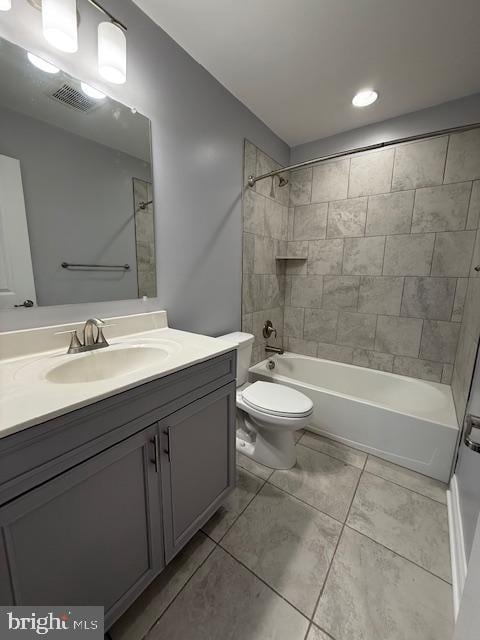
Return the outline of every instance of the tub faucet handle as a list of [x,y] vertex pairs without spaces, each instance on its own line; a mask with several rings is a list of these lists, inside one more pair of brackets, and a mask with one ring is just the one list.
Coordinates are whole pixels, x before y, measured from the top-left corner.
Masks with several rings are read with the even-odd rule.
[[263,332],[263,337],[267,339],[271,337],[273,335],[276,339],[277,335],[277,331],[273,326],[271,320],[266,320],[263,329],[262,334]]

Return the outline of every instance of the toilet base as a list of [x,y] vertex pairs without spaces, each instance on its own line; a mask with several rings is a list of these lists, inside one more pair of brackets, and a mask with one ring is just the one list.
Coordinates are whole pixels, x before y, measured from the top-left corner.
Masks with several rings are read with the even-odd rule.
[[294,431],[288,430],[282,430],[278,432],[260,427],[253,421],[252,421],[244,414],[242,418],[248,431],[254,430],[256,434],[255,442],[249,442],[238,437],[236,439],[236,450],[257,462],[272,469],[283,470],[287,470],[293,467],[296,463],[296,453]]

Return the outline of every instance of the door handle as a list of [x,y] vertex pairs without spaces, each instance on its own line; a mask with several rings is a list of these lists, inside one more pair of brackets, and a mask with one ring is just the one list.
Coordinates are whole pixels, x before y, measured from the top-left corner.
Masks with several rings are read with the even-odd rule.
[[13,306],[17,308],[20,307],[30,308],[34,306],[34,302],[32,300],[28,299],[27,299],[21,304],[16,304]]
[[469,414],[465,419],[465,429],[464,444],[469,448],[475,452],[480,454],[480,441],[476,441],[472,439],[471,434],[473,428],[480,430],[480,417]]
[[159,470],[159,457],[158,452],[159,448],[158,443],[158,436],[159,435],[155,434],[153,439],[150,441],[153,446],[154,450],[154,458],[150,461],[154,464],[155,470],[157,474]]
[[165,430],[163,430],[163,434],[166,436],[167,442],[167,446],[163,451],[167,456],[170,463],[170,429],[169,427]]

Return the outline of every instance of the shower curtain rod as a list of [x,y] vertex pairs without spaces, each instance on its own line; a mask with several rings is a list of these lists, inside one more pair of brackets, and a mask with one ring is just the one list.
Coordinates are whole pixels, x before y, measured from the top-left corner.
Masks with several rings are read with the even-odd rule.
[[252,175],[248,176],[248,186],[253,187],[256,182],[289,171],[313,165],[322,162],[339,158],[356,153],[383,148],[394,145],[448,134],[461,132],[480,127],[480,122],[459,126],[422,134],[415,135],[355,148],[335,153],[305,161],[276,170],[257,176]]

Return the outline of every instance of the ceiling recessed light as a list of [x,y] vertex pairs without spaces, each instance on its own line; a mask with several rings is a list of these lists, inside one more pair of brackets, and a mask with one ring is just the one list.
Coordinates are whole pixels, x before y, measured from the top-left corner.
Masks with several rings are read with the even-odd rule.
[[54,74],[59,73],[59,68],[39,57],[35,55],[30,52],[27,52],[27,56],[29,61],[36,67],[41,70],[47,73]]
[[365,89],[367,90],[362,90],[357,93],[352,100],[352,104],[357,107],[363,107],[368,106],[372,104],[376,101],[378,97],[378,93],[371,89]]
[[94,99],[101,100],[105,98],[106,94],[92,87],[88,84],[84,82],[81,82],[81,88],[84,94]]
[[11,8],[11,0],[0,0],[0,11],[9,11]]

